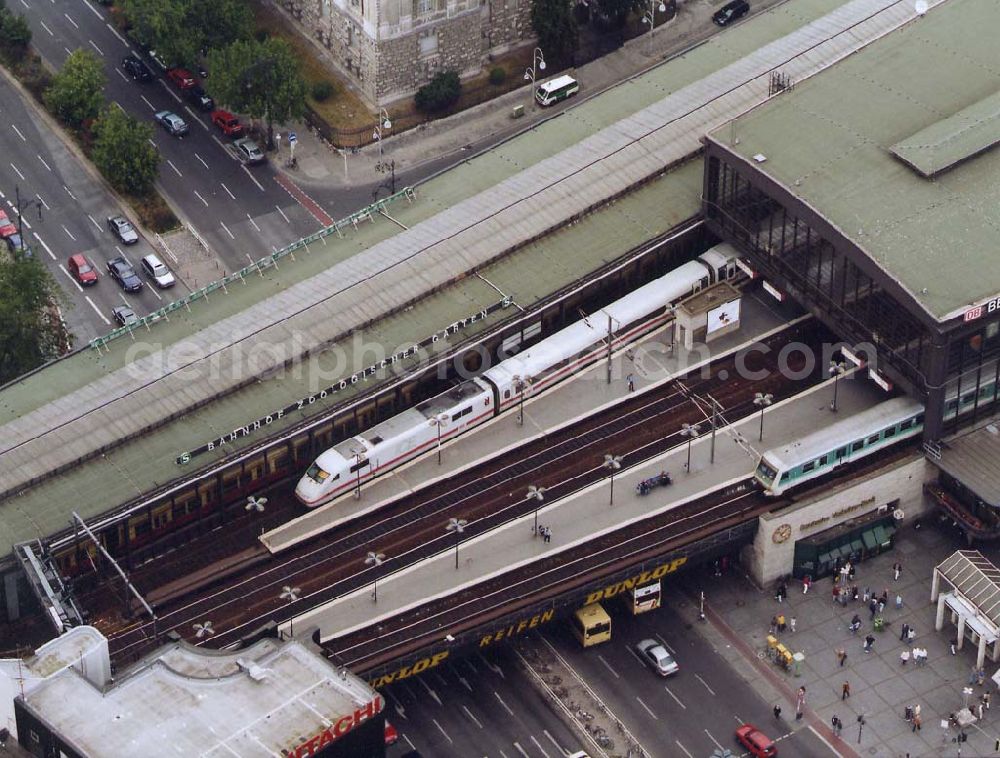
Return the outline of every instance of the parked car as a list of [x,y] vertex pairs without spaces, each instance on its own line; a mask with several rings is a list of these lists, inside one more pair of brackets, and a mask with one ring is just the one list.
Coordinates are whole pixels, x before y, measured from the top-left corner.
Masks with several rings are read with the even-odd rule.
[[675,675],[679,670],[678,664],[662,644],[652,639],[645,639],[636,644],[636,650],[640,658],[661,676]]
[[111,275],[120,285],[125,291],[132,292],[142,289],[142,282],[129,262],[123,257],[117,257],[108,261],[107,267]]
[[172,82],[181,90],[186,90],[196,86],[197,83],[194,77],[187,69],[179,68],[173,68],[167,71],[167,77]]
[[194,87],[184,90],[184,95],[188,101],[201,111],[206,112],[213,110],[215,105],[213,98],[207,94],[201,86],[196,84]]
[[755,758],[775,758],[777,755],[777,749],[773,741],[761,732],[758,728],[751,724],[746,723],[739,726],[736,730],[736,735],[737,739],[749,752]]
[[162,289],[172,287],[175,283],[175,278],[170,271],[155,254],[149,254],[141,259],[140,265],[145,274],[155,282],[158,288]]
[[5,239],[17,233],[17,226],[11,222],[6,213],[2,210],[0,210],[0,238]]
[[107,218],[107,224],[114,235],[125,245],[130,245],[138,242],[139,238],[137,233],[129,221],[122,216],[113,216]]
[[725,26],[743,17],[749,12],[750,8],[748,0],[732,0],[713,14],[713,21],[720,26]]
[[161,71],[166,72],[174,67],[169,65],[162,55],[155,50],[149,50],[148,53],[149,57],[153,62]]
[[8,246],[11,255],[17,258],[30,258],[34,256],[29,245],[25,243],[20,235],[15,233],[4,238]]
[[399,738],[398,730],[387,720],[384,723],[384,743],[386,747],[392,746],[398,742]]
[[237,138],[243,135],[244,129],[237,117],[227,111],[219,109],[212,112],[211,117],[212,123],[221,130],[224,135],[231,138]]
[[114,319],[120,326],[130,326],[139,322],[139,320],[136,314],[132,308],[127,306],[117,306],[112,311]]
[[242,138],[233,143],[238,158],[242,161],[248,164],[256,164],[265,161],[265,156],[263,152],[256,142],[248,138]]
[[130,53],[123,58],[121,62],[122,69],[135,81],[145,82],[153,80],[153,74],[145,63],[135,55]]
[[181,137],[187,134],[189,130],[187,123],[179,116],[171,111],[159,111],[154,116],[155,120],[161,124],[167,132],[173,136]]
[[82,285],[86,286],[96,284],[98,280],[98,275],[96,270],[90,263],[83,254],[79,253],[71,256],[68,260],[68,269],[73,278]]

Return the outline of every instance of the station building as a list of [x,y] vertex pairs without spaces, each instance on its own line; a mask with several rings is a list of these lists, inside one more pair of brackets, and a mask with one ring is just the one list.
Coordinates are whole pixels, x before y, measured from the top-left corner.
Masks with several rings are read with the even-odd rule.
[[6,689],[7,722],[23,748],[41,758],[63,758],[188,755],[253,757],[264,756],[351,758],[383,758],[385,754],[385,725],[382,697],[361,679],[334,665],[299,642],[265,638],[237,651],[213,651],[178,641],[167,644],[129,668],[112,676],[107,641],[94,627],[79,626],[41,647],[31,659],[0,662],[1,682]]

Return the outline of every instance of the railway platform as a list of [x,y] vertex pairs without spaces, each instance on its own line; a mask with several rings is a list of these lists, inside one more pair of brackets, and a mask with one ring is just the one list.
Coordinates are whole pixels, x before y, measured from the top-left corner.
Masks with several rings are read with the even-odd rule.
[[271,553],[278,553],[361,515],[378,509],[387,503],[475,466],[506,451],[570,425],[580,418],[616,404],[628,393],[628,376],[632,376],[636,393],[640,394],[723,355],[746,347],[783,327],[787,320],[767,295],[758,291],[743,298],[741,329],[708,345],[699,345],[693,350],[671,344],[669,328],[659,330],[613,355],[609,384],[607,365],[604,361],[538,395],[526,394],[523,406],[523,424],[519,423],[519,408],[513,408],[491,422],[442,444],[440,462],[435,450],[361,487],[361,498],[347,494],[261,536],[261,541]]
[[[615,474],[613,488],[609,476],[569,497],[541,505],[537,513],[538,524],[550,529],[550,542],[533,533],[534,513],[463,542],[461,538],[439,554],[379,579],[376,603],[370,585],[294,618],[288,631],[319,627],[321,639],[326,641],[395,616],[411,608],[529,564],[560,551],[585,544],[597,534],[613,531],[747,478],[754,468],[756,449],[784,444],[832,422],[830,404],[832,379],[794,398],[776,403],[765,411],[764,443],[757,442],[759,419],[755,414],[729,427],[721,426],[716,436],[714,463],[710,461],[711,440],[706,422],[700,425],[706,433],[690,442],[690,471],[685,470],[689,451],[688,440],[680,437],[668,452],[641,465]],[[837,418],[862,411],[884,399],[882,391],[867,382],[840,379]],[[526,407],[525,425],[540,424],[550,408],[567,397],[584,395],[590,384],[601,386],[603,365],[592,369],[547,403],[537,402]],[[638,482],[664,469],[672,473],[674,484],[639,498],[634,490]],[[515,416],[501,418],[484,432],[494,440],[515,439],[520,432]],[[402,472],[396,485],[403,488],[425,461]],[[429,462],[436,466],[436,456]]]

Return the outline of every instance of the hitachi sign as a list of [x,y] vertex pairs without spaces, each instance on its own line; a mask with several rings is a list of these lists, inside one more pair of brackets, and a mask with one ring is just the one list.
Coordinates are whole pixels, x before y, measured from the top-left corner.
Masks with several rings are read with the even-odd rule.
[[374,699],[352,713],[344,715],[336,719],[331,725],[294,748],[285,749],[281,752],[288,758],[304,758],[315,755],[331,743],[343,736],[359,725],[373,718],[383,710],[384,705],[380,696],[376,695]]
[[590,593],[582,605],[588,605],[598,602],[604,599],[613,597],[621,592],[646,584],[651,581],[659,579],[665,575],[674,572],[687,561],[687,557],[680,557],[661,565],[650,571],[646,571],[631,577],[623,581],[608,585],[603,588]]

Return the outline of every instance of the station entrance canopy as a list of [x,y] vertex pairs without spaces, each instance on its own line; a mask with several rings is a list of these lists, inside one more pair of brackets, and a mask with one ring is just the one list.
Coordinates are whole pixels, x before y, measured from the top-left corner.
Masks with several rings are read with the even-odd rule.
[[[966,635],[966,630],[971,630],[973,640],[978,643],[977,668],[983,667],[987,646],[993,646],[992,657],[994,661],[1000,660],[1000,647],[996,644],[1000,633],[1000,569],[979,552],[971,551],[957,551],[935,568],[933,573],[931,600],[938,602],[935,629],[939,631],[943,628],[945,607],[950,608],[957,624],[958,649],[962,648]],[[940,592],[942,579],[952,587],[951,592]]]

